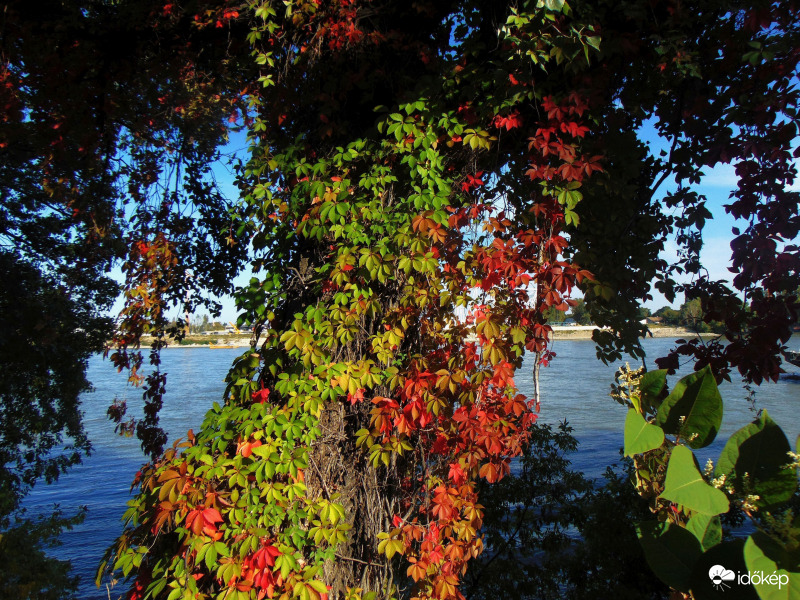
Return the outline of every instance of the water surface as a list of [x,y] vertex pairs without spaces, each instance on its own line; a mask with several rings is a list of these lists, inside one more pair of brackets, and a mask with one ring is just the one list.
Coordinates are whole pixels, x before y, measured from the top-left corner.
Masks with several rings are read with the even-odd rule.
[[[85,523],[62,536],[63,545],[52,554],[72,561],[74,570],[81,578],[79,597],[86,600],[108,600],[108,590],[94,587],[94,573],[104,552],[119,533],[132,479],[144,461],[137,439],[118,437],[106,417],[106,410],[114,397],[127,400],[133,411],[140,405],[141,392],[126,385],[125,378],[99,357],[91,358],[88,375],[95,389],[82,397],[87,432],[94,446],[93,454],[54,485],[37,487],[25,503],[31,512],[44,511],[57,502],[68,515],[84,504],[89,510]],[[589,340],[556,340],[554,348],[558,356],[548,368],[541,370],[541,422],[554,424],[567,419],[580,443],[579,451],[572,457],[574,466],[591,477],[599,477],[608,465],[618,461],[626,410],[607,395],[618,365],[605,365],[596,359],[594,344]],[[170,435],[170,443],[191,428],[197,430],[211,404],[222,399],[225,373],[242,349],[175,348],[164,350],[162,369],[168,374],[167,391],[161,422]],[[757,407],[766,409],[787,434],[793,447],[800,430],[800,369],[786,365],[791,375],[774,384],[764,384],[756,391]],[[741,384],[727,383],[721,387],[727,408],[721,432],[712,446],[698,453],[701,460],[716,458],[729,435],[755,418]],[[532,362],[527,359],[515,379],[522,392],[532,396]],[[672,339],[645,339],[645,349],[650,357],[662,356],[672,345]],[[800,337],[795,336],[788,346],[800,349]],[[109,595],[115,599],[121,595],[119,587]]]

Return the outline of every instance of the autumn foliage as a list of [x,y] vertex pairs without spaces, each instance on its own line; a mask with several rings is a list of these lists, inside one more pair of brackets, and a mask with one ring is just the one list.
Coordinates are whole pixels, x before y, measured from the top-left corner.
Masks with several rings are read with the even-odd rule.
[[[240,303],[265,342],[238,360],[230,376],[226,404],[211,411],[200,433],[144,470],[137,482],[142,491],[128,513],[133,527],[122,537],[114,559],[125,575],[135,568],[143,582],[131,595],[320,598],[368,593],[454,599],[468,562],[483,551],[477,480],[498,481],[526,444],[538,402],[518,393],[513,376],[526,350],[547,361],[550,329],[541,314],[551,306],[566,311],[572,288],[592,275],[562,257],[569,243],[561,232],[573,222],[583,180],[602,170],[600,155],[581,150],[588,100],[576,90],[559,99],[533,92],[533,74],[518,66],[508,73],[494,103],[479,103],[456,88],[371,116],[380,99],[351,95],[362,89],[411,84],[414,68],[385,73],[383,62],[417,48],[411,61],[430,76],[459,77],[467,60],[450,65],[415,28],[386,28],[395,15],[407,20],[416,10],[392,6],[376,28],[359,17],[370,3],[306,3],[284,17],[267,4],[255,7],[251,23],[256,62],[264,66],[261,93],[250,93],[252,158],[241,175],[248,188],[239,218],[255,249],[254,270],[268,273],[240,292]],[[501,168],[483,169],[492,147],[499,144],[514,155],[524,197],[502,199],[498,184]],[[294,131],[310,108],[317,115],[303,140]],[[548,49],[539,49],[543,62],[571,36],[556,36]],[[524,26],[510,23],[506,36],[525,35]],[[466,321],[453,318],[458,305],[468,310]],[[316,107],[288,100],[314,96]],[[562,14],[542,8],[539,20]],[[439,19],[432,5],[422,18]],[[532,101],[546,109],[543,115],[531,110]],[[356,489],[374,480],[374,489]],[[513,96],[514,86],[529,90]]]
[[[643,328],[632,316],[654,286],[670,298],[680,291],[704,301],[709,319],[726,320],[728,345],[681,345],[664,365],[672,368],[679,355],[693,355],[723,376],[735,367],[753,380],[777,376],[780,350],[797,315],[797,206],[791,148],[796,136],[797,13],[783,3],[743,6],[712,2],[609,3],[351,0],[296,2],[151,2],[140,20],[165,54],[169,76],[148,83],[125,71],[118,79],[138,81],[141,102],[114,117],[122,153],[136,168],[120,167],[115,181],[124,183],[128,207],[101,222],[119,228],[125,251],[126,301],[111,358],[135,382],[144,383],[145,415],[132,419],[121,404],[110,411],[122,431],[137,434],[153,460],[137,476],[124,532],[109,553],[109,566],[134,580],[128,598],[301,598],[462,598],[459,588],[471,560],[484,551],[479,483],[501,480],[529,442],[541,398],[520,394],[514,376],[527,352],[537,370],[554,357],[546,311],[567,311],[579,287],[596,323],[610,328],[595,335],[603,358],[634,351]],[[224,398],[209,411],[200,430],[163,452],[166,438],[157,423],[167,376],[159,371],[159,354],[169,336],[165,309],[174,304],[199,302],[196,292],[220,293],[245,262],[254,276],[236,294],[241,323],[254,326],[253,346],[232,364]],[[660,197],[655,191],[669,177],[691,185],[704,167],[734,161],[742,181],[727,210],[751,222],[734,240],[735,288],[749,297],[744,304],[722,283],[707,280],[698,261],[700,233],[707,215],[703,199],[682,185]],[[236,168],[239,201],[226,202],[208,181],[208,167],[228,130],[246,130],[249,155]],[[98,215],[62,177],[55,191],[85,224]],[[652,155],[634,133],[650,117],[671,148]],[[5,70],[0,98],[19,124],[15,73]],[[151,374],[144,380],[138,344],[152,333]],[[682,251],[673,265],[660,254],[672,233]],[[55,149],[71,141],[66,121],[52,135]],[[160,55],[145,46],[140,59],[152,68]]]

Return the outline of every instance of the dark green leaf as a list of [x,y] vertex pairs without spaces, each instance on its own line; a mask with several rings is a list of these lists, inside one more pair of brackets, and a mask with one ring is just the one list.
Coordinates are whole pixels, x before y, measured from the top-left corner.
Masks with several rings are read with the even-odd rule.
[[639,391],[643,410],[651,409],[653,410],[657,409],[664,397],[666,385],[667,369],[660,369],[662,370],[649,371],[642,376],[639,382]]
[[726,444],[720,456],[715,473],[717,477],[724,475],[731,481],[738,494],[757,494],[760,498],[754,503],[761,508],[782,503],[790,499],[797,487],[797,476],[794,469],[788,467],[790,446],[782,429],[764,411],[758,419],[734,433]]
[[679,436],[692,448],[702,448],[713,442],[721,425],[723,410],[722,400],[716,383],[709,367],[706,367],[679,380],[672,391],[659,407],[655,423],[664,429],[665,433]]
[[702,553],[702,549],[697,539],[692,533],[675,524],[653,522],[640,523],[637,527],[637,533],[648,564],[652,570],[663,582],[676,589],[687,593],[690,588],[690,576],[696,562]]
[[686,529],[693,533],[700,543],[704,551],[720,543],[722,539],[722,530],[720,517],[701,514],[696,514],[687,522]]

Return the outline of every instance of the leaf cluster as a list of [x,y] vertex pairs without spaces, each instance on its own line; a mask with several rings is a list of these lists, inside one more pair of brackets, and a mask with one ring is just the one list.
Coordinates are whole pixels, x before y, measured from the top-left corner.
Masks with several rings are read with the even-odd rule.
[[[698,599],[714,597],[720,585],[735,586],[742,597],[770,598],[777,590],[769,581],[739,582],[720,575],[722,583],[711,578],[710,568],[723,563],[725,568],[753,573],[760,569],[781,578],[788,591],[797,585],[800,544],[796,507],[798,492],[798,468],[785,435],[766,412],[728,438],[717,462],[701,473],[692,450],[708,446],[715,438],[723,416],[723,403],[710,368],[707,367],[678,381],[670,393],[666,394],[666,371],[652,371],[635,380],[629,397],[631,405],[625,427],[625,453],[634,458],[636,491],[648,501],[658,520],[645,520],[637,525],[637,531],[649,566],[660,579],[671,587]],[[723,517],[733,510],[741,510],[757,528],[746,540],[733,538],[723,532]],[[656,413],[652,423],[642,415]]]

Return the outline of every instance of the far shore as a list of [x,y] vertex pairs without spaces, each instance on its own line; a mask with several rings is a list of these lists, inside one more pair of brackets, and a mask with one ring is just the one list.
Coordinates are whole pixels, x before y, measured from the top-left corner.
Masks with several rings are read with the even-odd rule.
[[[681,327],[661,326],[650,326],[648,337],[659,338],[675,338],[712,337],[718,335],[714,333],[698,333],[689,329]],[[591,326],[561,326],[553,325],[553,335],[554,339],[591,339],[593,332],[598,328]]]
[[[186,337],[183,343],[179,344],[172,343],[167,346],[170,348],[206,348],[217,349],[250,347],[251,339],[250,335],[221,334],[216,336],[200,335],[191,335]],[[650,326],[648,337],[661,338],[687,338],[713,336],[717,334],[705,333],[699,334],[688,329],[680,327],[658,326]],[[553,339],[564,339],[587,340],[592,339],[592,334],[597,328],[593,326],[565,326],[553,325]],[[146,340],[148,336],[144,336],[143,341],[143,346],[147,345]]]

